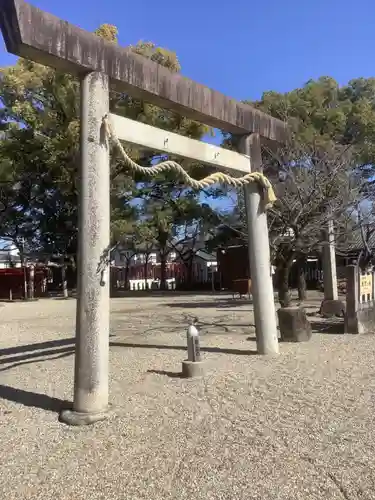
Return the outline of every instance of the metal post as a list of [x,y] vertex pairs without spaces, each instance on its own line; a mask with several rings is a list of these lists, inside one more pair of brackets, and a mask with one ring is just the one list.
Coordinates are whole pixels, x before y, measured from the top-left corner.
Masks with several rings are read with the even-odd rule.
[[193,324],[188,327],[187,336],[188,361],[195,362],[200,361],[200,352],[199,333],[197,329]]
[[[276,317],[270,259],[270,252],[267,221],[267,217],[261,196],[259,187],[255,182],[245,186],[245,202],[247,218],[249,255],[251,275],[257,348],[259,354],[279,354]],[[260,138],[258,134],[252,134],[241,139],[239,147],[240,152],[249,156],[251,171],[261,171],[262,167]]]
[[78,283],[78,293],[76,327],[76,344],[74,394],[73,410],[63,411],[60,418],[65,422],[72,425],[87,425],[103,419],[108,415],[108,375],[109,353],[109,295],[108,262],[110,212],[109,187],[109,150],[102,123],[103,118],[109,109],[109,92],[108,77],[101,73],[91,73],[83,77],[81,84],[81,161],[79,207]]

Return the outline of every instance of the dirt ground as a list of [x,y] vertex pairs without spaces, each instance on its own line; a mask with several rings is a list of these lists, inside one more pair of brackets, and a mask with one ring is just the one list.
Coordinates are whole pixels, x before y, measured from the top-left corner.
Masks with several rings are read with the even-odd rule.
[[[375,376],[375,338],[371,335],[355,336],[343,335],[340,321],[324,321],[315,315],[321,297],[315,296],[307,305],[315,333],[309,343],[281,344],[279,357],[257,356],[251,303],[226,296],[174,296],[118,298],[111,301],[110,374],[110,397],[113,413],[109,420],[84,428],[72,428],[58,421],[59,410],[72,400],[73,386],[75,300],[41,300],[30,303],[0,304],[0,421],[1,441],[0,492],[3,499],[83,500],[110,499],[323,499],[375,499],[375,482]],[[201,336],[202,351],[207,365],[205,378],[188,380],[180,378],[181,362],[186,356],[186,329],[191,318],[197,318]]]

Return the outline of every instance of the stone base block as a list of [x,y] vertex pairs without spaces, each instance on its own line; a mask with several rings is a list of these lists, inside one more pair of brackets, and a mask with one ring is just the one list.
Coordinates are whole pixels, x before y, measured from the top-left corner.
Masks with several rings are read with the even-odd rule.
[[302,342],[310,340],[312,333],[311,325],[306,316],[306,312],[303,308],[295,307],[288,307],[286,308],[281,308],[277,311],[279,322],[280,333],[281,341],[288,342]]
[[344,333],[349,334],[356,334],[363,333],[361,330],[361,325],[359,324],[357,314],[353,315],[355,316],[347,316],[346,314],[344,321]]
[[336,300],[326,299],[322,301],[319,312],[322,316],[326,318],[337,317],[345,317],[346,309],[346,304],[340,300]]
[[65,409],[61,411],[59,419],[62,422],[72,426],[81,426],[90,425],[103,420],[107,419],[110,415],[110,411],[108,410],[100,412],[94,413],[83,413],[77,412],[71,409]]
[[359,310],[354,314],[350,316],[346,315],[345,318],[345,333],[358,334],[375,334],[375,307],[370,305],[370,306],[362,310]]
[[182,375],[184,378],[188,378],[199,377],[204,376],[205,372],[205,363],[202,361],[194,361],[196,362],[186,360],[182,362]]

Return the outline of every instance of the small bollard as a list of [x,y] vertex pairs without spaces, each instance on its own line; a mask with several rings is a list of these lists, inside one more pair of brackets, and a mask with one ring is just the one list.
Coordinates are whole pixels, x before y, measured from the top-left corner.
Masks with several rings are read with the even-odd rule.
[[190,325],[188,328],[187,333],[187,343],[188,357],[188,361],[190,361],[195,362],[200,361],[200,350],[199,333],[197,329],[194,325]]
[[197,328],[192,324],[188,326],[187,335],[187,345],[188,359],[182,362],[182,375],[187,378],[198,377],[204,375],[204,364],[201,360],[200,347],[199,336],[199,332]]

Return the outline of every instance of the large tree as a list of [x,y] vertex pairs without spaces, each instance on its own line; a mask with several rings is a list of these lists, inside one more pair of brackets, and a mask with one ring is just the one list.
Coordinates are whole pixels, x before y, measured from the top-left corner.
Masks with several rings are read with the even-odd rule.
[[[271,248],[277,261],[281,295],[286,295],[289,262],[325,244],[323,228],[332,217],[336,222],[336,237],[343,238],[343,226],[357,205],[374,199],[373,180],[375,166],[375,79],[355,79],[342,87],[329,76],[308,82],[302,87],[286,93],[265,92],[259,101],[245,101],[263,111],[287,122],[290,130],[290,138],[287,145],[264,145],[263,154],[265,173],[271,177],[280,200],[269,214]],[[237,211],[241,233],[246,233],[243,206]],[[237,138],[226,134],[224,143],[228,147],[235,146]],[[301,240],[301,226],[308,237]],[[356,187],[351,195],[347,196],[354,182]],[[319,188],[314,187],[314,179],[319,179]],[[281,297],[282,304],[289,302]],[[316,216],[317,209],[320,215]]]
[[[75,255],[77,247],[77,203],[79,148],[79,81],[73,77],[24,59],[19,59],[15,65],[1,70],[0,91],[2,107],[0,111],[0,124],[3,134],[0,138],[0,159],[2,168],[0,174],[0,236],[8,236],[18,244],[18,239],[26,240],[29,250],[37,250],[46,254]],[[112,243],[121,240],[121,234],[132,231],[134,223],[142,212],[152,212],[161,252],[165,252],[176,212],[176,202],[186,196],[191,197],[191,190],[184,188],[174,176],[159,177],[147,182],[140,178],[133,179],[124,169],[121,156],[112,151],[111,164]],[[199,139],[209,131],[207,127],[171,111],[161,109],[125,94],[112,91],[110,95],[110,111],[118,114],[191,137]],[[181,70],[176,54],[151,43],[141,42],[129,49],[176,72]],[[163,158],[158,153],[141,148],[126,146],[130,156],[144,166],[149,166]],[[113,43],[117,43],[117,29],[110,25],[102,25],[95,33]],[[165,208],[165,221],[161,211],[156,217],[156,207],[160,202]],[[186,167],[193,168],[192,164],[186,162]],[[194,196],[197,201],[200,195],[194,192]]]
[[[277,281],[281,306],[288,306],[290,302],[289,289],[289,277],[293,262],[297,260],[298,272],[302,272],[306,258],[320,252],[323,245],[328,242],[326,229],[330,221],[334,221],[336,240],[339,244],[344,243],[349,231],[353,229],[353,216],[360,198],[363,185],[363,181],[353,168],[353,157],[351,147],[329,144],[314,146],[293,142],[279,149],[277,158],[265,158],[265,168],[270,178],[274,177],[274,184],[277,197],[277,202],[268,212],[271,252],[277,267]],[[299,282],[300,299],[304,299],[304,279]]]

